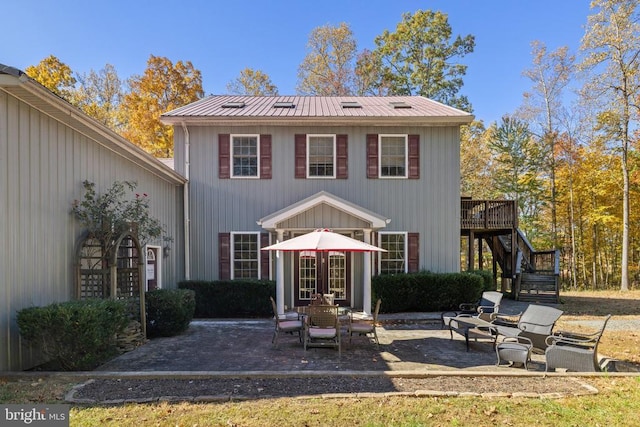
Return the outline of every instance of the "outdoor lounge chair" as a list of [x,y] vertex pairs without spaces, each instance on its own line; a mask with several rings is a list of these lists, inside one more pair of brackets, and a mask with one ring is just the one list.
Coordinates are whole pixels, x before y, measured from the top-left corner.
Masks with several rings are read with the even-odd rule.
[[597,349],[600,339],[611,316],[609,313],[605,318],[601,327],[598,331],[592,334],[579,334],[562,331],[557,332],[546,339],[548,346],[545,351],[546,363],[546,367],[545,371],[553,371],[557,368],[566,369],[567,371],[586,372],[597,372],[601,370],[598,359]]
[[461,315],[466,315],[478,317],[483,320],[490,321],[495,317],[494,313],[498,313],[503,296],[502,292],[492,291],[485,291],[477,302],[473,303],[463,303],[459,305],[459,310],[441,313],[442,327],[448,326],[449,319]]
[[513,316],[506,316],[498,313],[492,322],[498,335],[509,337],[523,336],[531,340],[534,351],[543,353],[547,346],[546,339],[551,334],[556,322],[564,312],[553,307],[531,304],[527,308],[524,312],[519,315]]
[[379,342],[376,330],[378,315],[381,303],[381,299],[378,299],[372,316],[364,318],[358,316],[358,313],[350,312],[348,331],[350,344],[353,334],[364,336],[372,335],[377,347]]
[[340,324],[338,314],[338,305],[309,305],[304,328],[304,348],[306,352],[307,347],[324,347],[328,346],[337,348],[340,355],[341,353],[341,343]]
[[292,334],[297,333],[300,342],[302,342],[302,335],[303,325],[302,321],[299,317],[298,313],[292,312],[282,314],[278,314],[276,303],[272,296],[270,298],[274,314],[275,328],[272,340],[272,344],[277,347],[278,337],[281,334]]

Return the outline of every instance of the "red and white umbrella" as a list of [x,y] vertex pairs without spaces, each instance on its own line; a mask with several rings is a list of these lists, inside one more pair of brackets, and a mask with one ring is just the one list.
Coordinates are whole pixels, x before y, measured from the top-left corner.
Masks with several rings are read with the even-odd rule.
[[262,250],[276,250],[288,252],[297,251],[316,251],[320,252],[335,251],[358,252],[386,252],[386,250],[369,244],[331,231],[327,229],[319,229],[312,232],[286,240],[276,244],[262,248]]

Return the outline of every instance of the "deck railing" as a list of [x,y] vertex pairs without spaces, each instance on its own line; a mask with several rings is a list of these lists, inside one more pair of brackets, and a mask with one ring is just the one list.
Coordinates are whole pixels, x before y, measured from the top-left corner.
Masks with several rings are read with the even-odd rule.
[[463,199],[461,202],[461,229],[508,229],[517,228],[517,218],[515,201],[511,200],[477,200]]

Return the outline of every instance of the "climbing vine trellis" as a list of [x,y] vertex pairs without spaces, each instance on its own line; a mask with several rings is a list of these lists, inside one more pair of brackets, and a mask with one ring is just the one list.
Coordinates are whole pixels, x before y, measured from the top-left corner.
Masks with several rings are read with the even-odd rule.
[[[135,194],[135,199],[125,199],[127,189],[134,191],[137,183],[126,181],[116,181],[107,191],[100,195],[96,191],[94,182],[83,181],[85,192],[82,201],[76,200],[73,205],[73,212],[76,217],[85,227],[85,231],[77,247],[76,260],[76,290],[75,295],[77,299],[102,298],[127,299],[131,302],[139,301],[139,315],[137,319],[141,325],[144,335],[146,335],[145,309],[143,280],[144,274],[144,253],[142,247],[150,239],[158,239],[163,236],[164,230],[159,221],[149,215],[149,199],[147,194]],[[171,240],[167,236],[163,240]]]

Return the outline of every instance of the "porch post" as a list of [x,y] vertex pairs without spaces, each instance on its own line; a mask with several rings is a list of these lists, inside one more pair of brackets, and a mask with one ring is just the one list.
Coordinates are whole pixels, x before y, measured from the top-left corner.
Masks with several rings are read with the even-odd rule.
[[[284,314],[285,310],[284,279],[284,253],[280,251],[276,251],[276,301],[279,314]],[[276,230],[277,234],[277,242],[283,241],[283,230],[279,229]]]
[[[372,273],[371,262],[371,252],[363,252],[364,257],[363,268],[363,312],[368,315],[371,314],[371,277]],[[371,229],[364,229],[363,231],[365,243],[371,244]]]

